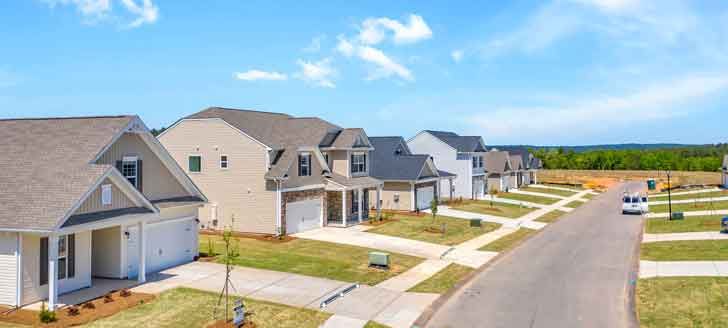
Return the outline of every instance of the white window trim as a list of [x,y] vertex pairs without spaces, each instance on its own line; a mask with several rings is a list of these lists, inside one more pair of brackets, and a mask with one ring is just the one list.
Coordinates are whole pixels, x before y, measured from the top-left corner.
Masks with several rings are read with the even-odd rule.
[[134,178],[134,182],[133,186],[138,188],[139,173],[138,162],[138,156],[123,156],[122,159],[122,174],[128,181],[128,179],[133,176],[128,176],[124,173],[123,167],[128,163],[133,163],[134,167],[134,171],[135,175],[132,177]]
[[[201,174],[203,171],[203,164],[202,155],[197,153],[192,153],[194,154],[188,154],[187,156],[188,162],[187,160],[187,165],[186,170],[188,174]],[[200,170],[198,171],[191,171],[189,165],[189,161],[191,157],[200,157]]]
[[[59,246],[58,244],[58,252],[56,262],[60,264],[60,259],[65,259],[64,263],[65,267],[65,274],[63,278],[57,277],[57,280],[67,280],[68,278],[68,250],[69,252],[68,245],[68,235],[62,235],[58,237]],[[64,242],[65,255],[61,257],[61,252],[60,241],[63,240]],[[60,265],[58,265],[59,270],[60,269]],[[60,272],[60,270],[57,271]]]
[[[229,169],[230,157],[226,154],[220,154],[220,156],[219,165],[220,169],[225,170]],[[223,161],[222,157],[224,156],[225,157],[225,161],[224,161],[226,165],[227,166],[223,167]]]
[[[300,152],[298,158],[298,170],[299,176],[311,176],[312,174],[312,154],[309,152]],[[303,171],[302,169],[301,160],[304,156],[308,158],[306,166],[308,173],[307,175],[303,175],[299,174]]]
[[109,206],[113,204],[113,192],[112,185],[110,184],[106,184],[101,186],[101,202],[102,206]]
[[[350,166],[349,170],[352,175],[364,175],[368,173],[369,164],[368,166],[369,157],[367,152],[351,152],[349,156],[349,160],[352,161],[349,166]],[[364,156],[364,162],[363,160],[364,169],[363,171],[355,172],[353,170],[354,163],[353,163],[353,158],[356,156]]]

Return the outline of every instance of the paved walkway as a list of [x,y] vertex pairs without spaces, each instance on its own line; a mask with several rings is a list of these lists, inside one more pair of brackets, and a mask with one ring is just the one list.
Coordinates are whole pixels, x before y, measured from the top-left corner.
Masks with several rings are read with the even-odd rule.
[[516,227],[507,227],[503,226],[496,230],[482,235],[464,242],[456,246],[458,249],[473,250],[477,250],[482,247],[490,243],[514,232],[519,229]]
[[[514,219],[483,214],[459,210],[456,210],[446,206],[440,206],[438,209],[438,215],[440,215],[464,219],[479,219],[485,222],[497,223],[502,225],[503,227],[516,228],[521,226],[524,224],[518,219]],[[539,222],[533,222],[534,224],[530,224],[526,227],[534,229],[539,229],[546,225]]]
[[710,232],[697,232],[675,233],[650,234],[646,233],[643,236],[643,243],[648,243],[666,241],[674,241],[697,240],[728,240],[728,234],[717,231],[712,231]]
[[[728,196],[723,196],[721,197],[709,197],[692,199],[682,200],[672,200],[672,203],[675,204],[698,203],[711,202],[728,201]],[[666,200],[664,201],[648,201],[649,205],[662,205],[670,203]]]
[[510,191],[510,192],[518,194],[528,195],[541,197],[559,199],[564,199],[569,197],[546,193],[542,193],[530,191],[525,191],[517,189],[513,190]]
[[639,240],[641,223],[639,218],[621,215],[621,186],[616,186],[606,193],[569,214],[506,255],[498,258],[485,270],[456,292],[437,309],[426,327],[601,327],[627,327],[635,322],[627,301],[630,296],[630,282],[638,273],[633,265],[637,259],[635,248]]
[[[715,210],[711,211],[693,211],[683,212],[684,216],[688,217],[695,216],[701,216],[724,215],[728,215],[728,210]],[[669,217],[669,213],[648,213],[645,218],[665,218]]]
[[[709,188],[711,189],[691,190],[692,191],[675,192],[671,193],[672,196],[687,195],[697,194],[704,193],[720,191],[723,189],[717,188]],[[669,194],[665,193],[662,193],[658,194],[650,195],[651,198],[660,198],[664,197],[667,198]]]
[[407,291],[421,282],[426,280],[449,265],[454,262],[447,260],[429,259],[403,273],[389,279],[376,285],[376,287],[397,291]]
[[642,278],[696,276],[728,276],[728,261],[640,261],[640,270],[639,277]]
[[[231,274],[234,295],[298,307],[310,308],[334,314],[328,327],[360,327],[369,320],[373,320],[391,327],[409,328],[423,310],[433,302],[439,295],[435,294],[410,293],[363,285],[336,301],[321,309],[320,304],[325,298],[338,292],[351,285],[351,283],[296,274],[236,266]],[[132,289],[134,291],[148,293],[158,293],[178,287],[186,287],[218,293],[224,285],[225,266],[217,263],[194,262],[156,273],[148,276],[148,282]],[[355,324],[362,322],[361,326]]]
[[548,189],[559,190],[572,192],[577,193],[581,192],[582,190],[573,189],[564,187],[552,186],[543,185],[539,184],[535,184],[533,185],[529,185],[529,187],[539,188]]
[[489,195],[485,195],[479,200],[486,201],[490,201],[492,197],[493,202],[510,204],[517,205],[530,208],[542,208],[550,205],[541,204],[532,202],[503,198],[496,196],[494,197]]

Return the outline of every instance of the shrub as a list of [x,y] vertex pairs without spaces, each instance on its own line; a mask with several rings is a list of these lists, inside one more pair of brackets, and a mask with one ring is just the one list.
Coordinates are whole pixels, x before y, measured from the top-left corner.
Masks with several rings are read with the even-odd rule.
[[92,302],[87,302],[83,304],[82,303],[82,308],[87,309],[95,309],[96,307],[94,303]]
[[76,316],[80,314],[80,311],[78,307],[76,306],[71,306],[67,308],[67,312],[69,316]]
[[113,297],[111,293],[104,295],[104,303],[110,303],[114,301]]
[[123,297],[127,297],[131,296],[132,292],[125,288],[120,291],[120,296]]
[[56,313],[47,309],[45,303],[43,302],[41,307],[41,311],[39,313],[39,318],[42,323],[49,323],[54,322],[57,320],[56,315]]

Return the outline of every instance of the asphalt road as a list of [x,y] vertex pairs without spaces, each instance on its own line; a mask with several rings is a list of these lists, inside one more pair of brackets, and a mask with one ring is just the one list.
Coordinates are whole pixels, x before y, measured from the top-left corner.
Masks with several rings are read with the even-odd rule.
[[621,214],[621,195],[625,187],[637,191],[642,185],[637,183],[615,187],[567,215],[492,264],[446,301],[433,315],[426,327],[507,327],[511,328],[528,327],[632,327],[636,325],[632,307],[632,283],[637,276],[636,258],[642,219],[638,216],[626,216]]

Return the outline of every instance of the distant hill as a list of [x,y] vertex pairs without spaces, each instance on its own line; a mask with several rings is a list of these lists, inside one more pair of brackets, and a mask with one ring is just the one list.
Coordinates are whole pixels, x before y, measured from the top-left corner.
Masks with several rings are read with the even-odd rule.
[[685,148],[705,146],[706,145],[680,144],[663,143],[649,144],[626,143],[624,144],[612,144],[594,145],[572,146],[546,146],[524,145],[491,145],[487,148],[494,148],[506,150],[514,148],[519,148],[523,147],[536,150],[553,150],[561,148],[565,150],[570,150],[578,153],[583,152],[597,150],[649,150],[664,149]]

